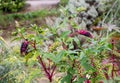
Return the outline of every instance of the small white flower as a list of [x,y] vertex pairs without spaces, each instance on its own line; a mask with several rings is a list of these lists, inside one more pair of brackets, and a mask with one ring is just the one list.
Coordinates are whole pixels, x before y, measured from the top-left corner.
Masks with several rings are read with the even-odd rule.
[[90,79],[91,75],[87,74],[86,73],[86,78],[89,79]]
[[111,24],[105,24],[102,26],[106,28],[110,31],[115,30],[115,31],[120,32],[119,27],[115,26],[117,25]]

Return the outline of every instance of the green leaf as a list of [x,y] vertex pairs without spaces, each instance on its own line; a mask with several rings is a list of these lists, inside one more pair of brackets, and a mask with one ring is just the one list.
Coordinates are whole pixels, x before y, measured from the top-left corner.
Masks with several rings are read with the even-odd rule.
[[70,67],[68,70],[68,73],[72,74],[71,75],[75,74],[75,70],[74,69]]
[[33,39],[31,40],[35,40],[35,35],[33,34],[29,34],[24,37],[30,40]]
[[55,63],[59,63],[63,58],[66,54],[66,51],[63,50],[61,51],[55,56],[56,58],[55,59]]
[[80,42],[79,38],[75,37],[74,38],[75,43],[76,42],[78,46],[80,46]]
[[28,60],[33,56],[33,52],[29,52],[25,57],[26,63],[27,65]]
[[70,83],[70,81],[72,77],[72,75],[68,73],[67,76],[63,77],[61,81],[61,83]]
[[55,55],[52,53],[43,53],[43,58],[49,59],[53,61],[54,63],[56,59],[55,60]]
[[18,32],[12,32],[13,37],[14,36],[17,36]]
[[60,37],[63,38],[67,38],[70,33],[70,31],[65,31],[61,33]]
[[41,36],[36,36],[34,37],[36,42],[37,43],[41,44],[43,39],[43,37]]
[[55,55],[52,53],[45,53],[43,54],[45,59],[46,58],[47,58],[51,60],[55,63],[59,63],[63,58],[66,53],[65,51],[61,51],[56,55]]
[[69,55],[73,54],[77,54],[78,52],[75,51],[77,50],[68,50],[67,53]]
[[73,54],[69,55],[69,56],[72,61],[76,59],[75,55]]
[[25,83],[31,83],[32,80],[37,77],[40,77],[41,75],[40,69],[35,69],[31,70],[31,71],[27,79],[25,79]]
[[82,6],[80,8],[79,6],[76,10],[78,11],[76,12],[81,12],[86,10],[86,8]]
[[75,82],[72,83],[85,83],[83,82],[87,79],[83,78],[77,78],[79,79]]
[[120,81],[120,77],[115,77],[115,80]]
[[22,39],[22,37],[15,37],[15,38],[11,40],[13,41],[17,41]]
[[83,52],[81,52],[80,55],[80,60],[81,60],[85,57],[85,53]]
[[28,56],[27,54],[26,60],[28,57],[29,60],[27,64],[29,65],[27,66],[33,67],[34,65],[37,61],[37,57],[39,56],[39,52],[37,51],[34,52],[30,55]]
[[80,61],[82,66],[83,66],[86,71],[90,71],[94,69],[92,67],[88,62],[87,57],[83,57],[85,58],[81,58],[83,59]]
[[19,28],[17,29],[18,33],[24,33],[25,32],[25,28],[23,27],[24,28]]

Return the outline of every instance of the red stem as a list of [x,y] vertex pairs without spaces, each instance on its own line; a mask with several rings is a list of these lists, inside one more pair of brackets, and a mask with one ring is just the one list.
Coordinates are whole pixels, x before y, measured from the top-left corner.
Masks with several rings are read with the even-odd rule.
[[46,74],[46,75],[51,83],[51,81],[52,81],[50,73],[48,72],[46,66],[43,62],[40,56],[38,56],[39,63],[40,63],[42,67]]
[[44,64],[41,57],[39,55],[38,57],[39,63],[41,64],[44,71],[45,71],[46,75],[50,82],[52,82],[52,78],[56,68],[56,65],[54,66],[52,71],[51,74],[49,70],[48,72],[45,64]]
[[117,50],[118,53],[120,53],[120,50]]
[[[105,77],[108,81],[109,79],[109,77],[107,73],[105,71],[104,73]],[[107,71],[107,69],[104,70]]]
[[[56,68],[56,66],[54,66],[52,72],[50,72],[50,59],[49,61],[48,72],[46,66],[43,62],[42,58],[39,56],[37,58],[39,63],[40,63],[42,67],[45,72],[46,75],[50,82],[52,82],[52,78],[55,70]],[[36,51],[37,50],[36,45],[36,41],[34,41],[33,43],[33,47]]]
[[94,63],[93,58],[91,58],[91,63],[93,67],[95,66]]
[[87,80],[87,83],[91,83],[90,80]]
[[[70,78],[70,83],[73,83],[73,81],[76,77],[75,75],[74,77],[72,76],[71,80]],[[72,66],[72,70],[75,66],[76,60],[74,59]]]
[[53,77],[54,71],[55,73],[56,66],[54,66],[50,76]]
[[91,83],[90,80],[87,80],[83,83]]
[[104,73],[106,79],[109,80],[109,77],[107,73]]
[[73,83],[74,79],[78,76],[74,76],[73,78],[73,75],[70,81],[70,83]]
[[71,77],[70,83],[73,83],[73,79]]
[[[111,76],[112,76],[113,79],[114,77],[114,54],[112,54],[112,58],[113,62],[112,64],[113,64]],[[114,44],[115,42],[112,38],[112,50],[114,50]]]
[[48,65],[48,70],[50,73],[50,60],[48,59],[49,64]]

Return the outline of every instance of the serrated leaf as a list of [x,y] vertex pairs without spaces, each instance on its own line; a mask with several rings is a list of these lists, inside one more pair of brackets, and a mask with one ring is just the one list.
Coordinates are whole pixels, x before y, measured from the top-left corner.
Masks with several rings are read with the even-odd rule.
[[21,37],[17,37],[13,39],[11,40],[13,41],[17,41],[23,39]]
[[75,74],[75,70],[74,69],[70,67],[68,70],[68,73],[72,74],[71,75]]
[[84,52],[81,52],[80,55],[80,60],[84,58],[85,56]]
[[33,34],[30,34],[26,35],[27,40],[28,39],[32,39],[35,40],[35,35]]
[[63,77],[61,81],[61,83],[70,83],[72,76],[71,74],[67,74],[67,76]]
[[43,56],[44,58],[52,60],[54,63],[56,59],[55,60],[55,55],[51,53],[44,53]]
[[24,33],[25,32],[25,28],[23,27],[24,28],[19,28],[17,29],[18,33]]
[[56,55],[55,55],[51,53],[46,53],[44,54],[44,58],[47,58],[51,60],[55,63],[58,63],[62,60],[63,56],[67,53],[65,51],[61,51]]
[[85,56],[84,58],[82,58],[80,62],[81,62],[81,64],[84,68],[86,71],[90,71],[93,70],[92,66],[89,64]]
[[68,37],[69,33],[70,35],[70,31],[65,31],[63,32],[62,32],[60,36],[61,38],[65,38]]
[[57,63],[61,61],[64,56],[65,54],[66,56],[66,51],[62,50],[64,51],[60,51],[56,56],[55,64],[56,63]]

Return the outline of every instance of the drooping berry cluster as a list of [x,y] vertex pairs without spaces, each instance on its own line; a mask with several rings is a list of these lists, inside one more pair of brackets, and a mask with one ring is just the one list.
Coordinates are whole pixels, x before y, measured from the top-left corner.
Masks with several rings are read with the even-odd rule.
[[21,55],[23,55],[27,54],[27,50],[28,46],[29,43],[27,39],[23,41],[21,45],[20,51]]
[[82,35],[87,36],[85,37],[93,38],[92,34],[86,30],[76,30],[76,31],[70,34],[69,33],[69,37],[74,37],[74,36],[79,34]]

